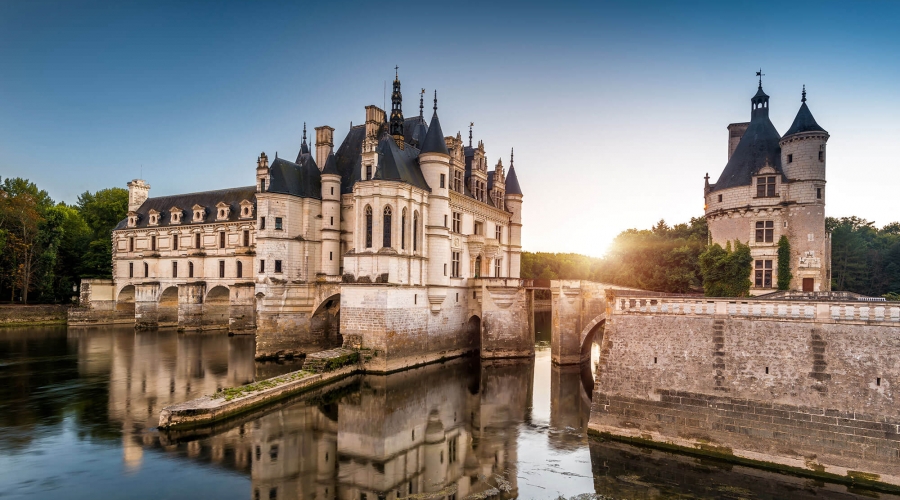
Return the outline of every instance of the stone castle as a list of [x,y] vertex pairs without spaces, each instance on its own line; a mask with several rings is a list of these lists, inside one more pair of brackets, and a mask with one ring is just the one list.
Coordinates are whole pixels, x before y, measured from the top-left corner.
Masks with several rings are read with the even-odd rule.
[[[300,340],[336,344],[349,337],[353,345],[420,356],[429,353],[443,357],[481,348],[481,322],[486,319],[482,295],[490,289],[487,308],[508,309],[519,288],[523,196],[510,155],[508,171],[500,159],[490,168],[483,141],[473,145],[471,126],[467,145],[459,133],[445,138],[437,111],[437,91],[430,123],[424,118],[424,88],[416,117],[404,118],[400,79],[394,77],[391,114],[373,105],[365,107],[365,123],[352,127],[335,152],[332,126],[317,126],[314,153],[307,142],[305,124],[299,152],[294,161],[260,154],[255,165],[255,185],[180,195],[149,197],[150,185],[140,178],[129,183],[129,215],[113,231],[113,285],[109,291],[87,290],[95,308],[108,301],[121,318],[133,311],[137,327],[176,326],[184,330],[227,327],[233,333],[257,333],[261,352],[276,353]],[[512,328],[529,328],[525,317],[510,323]]]
[[730,241],[749,243],[753,260],[751,275],[751,295],[757,295],[775,291],[777,286],[777,254],[779,238],[783,235],[787,237],[791,251],[790,271],[792,275],[790,289],[811,292],[831,291],[831,239],[825,228],[826,143],[830,135],[814,120],[807,103],[805,87],[802,93],[801,106],[792,124],[782,137],[769,120],[769,96],[763,91],[760,76],[758,90],[751,100],[751,122],[729,124],[728,161],[716,184],[710,184],[707,174],[705,189],[705,211],[712,243],[724,246]]

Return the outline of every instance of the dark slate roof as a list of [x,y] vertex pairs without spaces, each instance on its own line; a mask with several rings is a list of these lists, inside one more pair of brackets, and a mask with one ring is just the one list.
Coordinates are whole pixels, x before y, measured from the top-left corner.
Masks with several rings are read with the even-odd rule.
[[514,166],[511,165],[507,174],[506,178],[505,191],[507,195],[513,194],[522,195],[521,188],[517,179],[517,176],[515,172]]
[[419,116],[404,119],[403,128],[404,142],[417,146],[423,142],[426,135],[428,127],[424,119],[420,116]]
[[[254,215],[256,203],[256,186],[251,186],[149,198],[138,208],[137,212],[140,216],[136,228],[148,228],[149,212],[152,209],[160,213],[160,224],[151,227],[177,227],[216,222],[217,204],[223,202],[230,206],[229,221],[240,221],[240,203],[246,199],[254,204]],[[193,223],[193,205],[205,206],[207,210],[207,216],[203,223]],[[170,212],[173,207],[177,207],[183,211],[182,224],[170,224]],[[127,218],[120,222],[114,229],[119,230],[127,228]]]
[[784,137],[803,132],[826,132],[822,127],[818,125],[811,113],[806,103],[802,102],[801,106],[791,126],[784,135]]
[[488,174],[487,188],[488,192],[492,191],[493,190],[494,178],[494,171],[489,171]]
[[769,119],[766,113],[759,113],[754,115],[748,127],[718,180],[712,188],[712,192],[738,186],[752,185],[752,176],[767,164],[783,175],[781,164],[781,149],[779,144],[781,137]]
[[353,185],[360,180],[361,160],[362,144],[365,138],[365,125],[358,125],[351,128],[347,135],[335,154],[337,171],[342,176],[341,189],[341,193],[344,194],[352,193]]
[[337,168],[337,163],[336,158],[333,151],[328,156],[325,164],[321,173],[324,174],[333,174],[340,175],[340,174]]
[[318,168],[310,154],[304,153],[298,159],[300,164],[279,158],[275,159],[270,167],[270,180],[267,192],[288,194],[300,197],[308,198],[321,199],[321,176]]
[[434,113],[429,126],[424,140],[421,146],[421,153],[440,153],[450,156],[445,141],[436,110]]
[[419,151],[411,145],[406,145],[402,151],[391,136],[385,132],[379,142],[378,151],[380,155],[378,168],[373,177],[379,179],[401,181],[428,191],[431,190],[424,178],[418,163],[418,157]]

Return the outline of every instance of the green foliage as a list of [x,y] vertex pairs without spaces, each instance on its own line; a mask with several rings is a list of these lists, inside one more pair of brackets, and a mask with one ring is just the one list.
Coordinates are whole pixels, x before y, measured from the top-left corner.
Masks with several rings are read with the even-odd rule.
[[900,223],[892,222],[879,229],[875,227],[874,223],[857,217],[826,218],[826,230],[831,231],[832,255],[832,289],[843,290],[874,296],[883,296],[887,294],[900,294]]
[[77,204],[80,213],[91,232],[92,236],[85,250],[81,265],[81,274],[87,278],[111,278],[112,269],[111,264],[112,260],[111,233],[114,227],[127,216],[128,198],[128,190],[121,188],[109,188],[92,193],[86,192],[79,196]]
[[778,246],[777,257],[778,261],[777,268],[777,284],[778,290],[789,290],[791,281],[793,277],[790,271],[791,251],[790,244],[786,236],[782,235],[778,242]]
[[743,297],[748,296],[751,283],[749,278],[751,270],[752,259],[749,246],[735,241],[733,251],[730,242],[723,249],[718,243],[711,246],[699,257],[703,283],[704,291],[707,296],[720,297]]

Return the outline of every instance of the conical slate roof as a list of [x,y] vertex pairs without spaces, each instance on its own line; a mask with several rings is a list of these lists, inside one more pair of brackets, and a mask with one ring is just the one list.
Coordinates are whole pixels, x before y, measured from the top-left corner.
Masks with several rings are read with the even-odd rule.
[[822,127],[818,125],[805,102],[802,102],[801,106],[791,126],[785,134],[784,137],[803,132],[810,132],[814,131],[819,132],[826,132]]
[[330,152],[327,158],[321,174],[341,175],[337,169],[337,163],[336,158],[333,152]]
[[402,181],[430,192],[430,188],[425,180],[417,163],[418,152],[413,147],[406,147],[403,151],[398,147],[393,137],[385,131],[378,145],[378,152],[380,156],[379,164],[374,176],[377,179]]
[[321,177],[318,168],[310,155],[301,155],[300,164],[280,158],[274,160],[270,168],[270,181],[268,192],[282,193],[307,198],[321,199]]
[[443,134],[436,110],[435,110],[426,134],[421,146],[421,153],[440,153],[450,156],[444,140],[444,134]]
[[510,168],[506,178],[505,191],[507,195],[513,194],[518,195],[523,195],[521,188],[518,181],[514,166],[510,166]]

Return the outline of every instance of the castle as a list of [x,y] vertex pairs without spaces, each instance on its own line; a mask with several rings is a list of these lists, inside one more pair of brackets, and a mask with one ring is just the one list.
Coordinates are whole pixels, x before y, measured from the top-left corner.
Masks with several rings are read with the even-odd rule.
[[757,93],[751,98],[751,122],[729,124],[728,161],[716,184],[710,184],[707,174],[704,192],[706,214],[711,242],[724,246],[730,241],[748,242],[753,260],[751,274],[751,295],[757,295],[775,291],[777,286],[778,242],[782,235],[786,236],[790,246],[790,289],[814,292],[831,291],[831,239],[825,228],[826,143],[830,135],[815,121],[807,104],[805,85],[802,94],[801,105],[792,124],[782,137],[769,120],[769,97],[762,89],[760,73]]
[[185,330],[227,327],[233,333],[257,333],[261,352],[278,353],[301,341],[335,345],[348,336],[355,346],[418,356],[429,353],[443,357],[483,348],[480,336],[488,284],[494,292],[486,307],[507,308],[519,287],[523,196],[510,153],[508,172],[500,159],[490,168],[483,142],[465,144],[459,133],[445,138],[438,115],[436,90],[430,123],[424,119],[424,88],[416,117],[403,116],[400,79],[394,76],[390,115],[374,105],[365,107],[365,123],[352,127],[335,152],[332,126],[315,127],[315,152],[307,142],[305,123],[299,152],[294,161],[260,154],[255,165],[255,185],[172,196],[149,197],[150,185],[140,178],[128,183],[129,199],[128,216],[113,231],[113,286],[107,297],[123,317],[133,308],[137,328],[176,326]]

